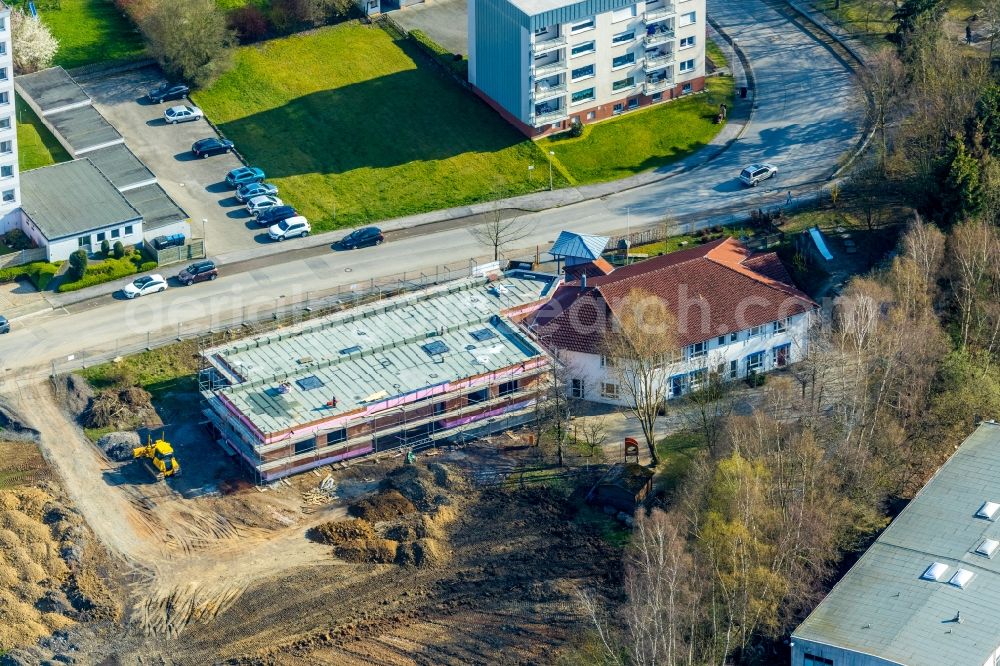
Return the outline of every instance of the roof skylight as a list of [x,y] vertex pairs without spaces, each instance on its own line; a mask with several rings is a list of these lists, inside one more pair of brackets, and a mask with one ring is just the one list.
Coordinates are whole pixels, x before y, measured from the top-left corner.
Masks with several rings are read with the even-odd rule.
[[1000,504],[986,500],[977,512],[975,517],[993,520],[1000,508]]
[[975,575],[971,571],[964,569],[958,569],[948,582],[952,585],[959,588],[964,589]]
[[948,565],[942,563],[936,562],[929,566],[920,577],[920,578],[924,580],[940,582],[946,579],[948,569]]
[[990,539],[986,539],[976,548],[975,552],[988,558],[992,557],[992,556],[1000,544],[997,540]]

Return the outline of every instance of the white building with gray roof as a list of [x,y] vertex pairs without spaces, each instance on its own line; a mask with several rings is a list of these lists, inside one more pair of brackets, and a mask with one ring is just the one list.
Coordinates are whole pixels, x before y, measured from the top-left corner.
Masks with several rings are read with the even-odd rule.
[[940,469],[792,635],[792,666],[997,666],[1000,662],[1000,423],[984,421]]

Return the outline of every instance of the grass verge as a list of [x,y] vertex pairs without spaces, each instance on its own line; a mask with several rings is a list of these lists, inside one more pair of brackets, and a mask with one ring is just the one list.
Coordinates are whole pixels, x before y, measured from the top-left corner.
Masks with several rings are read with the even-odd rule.
[[16,95],[17,134],[19,169],[24,171],[70,160],[70,156],[50,131],[43,125],[41,121],[31,108],[24,102],[20,96]]
[[53,64],[68,68],[141,56],[146,50],[140,34],[131,23],[115,6],[112,0],[59,0],[59,3],[47,3],[39,9],[39,16],[60,43]]

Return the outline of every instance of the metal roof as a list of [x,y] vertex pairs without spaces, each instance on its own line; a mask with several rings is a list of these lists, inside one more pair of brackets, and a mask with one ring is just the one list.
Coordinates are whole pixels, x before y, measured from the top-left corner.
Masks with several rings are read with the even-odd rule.
[[68,106],[90,103],[91,99],[77,82],[61,67],[53,67],[38,72],[16,76],[15,80],[19,88],[34,101],[44,115],[54,110]]
[[159,184],[154,183],[125,191],[123,194],[125,198],[143,217],[144,233],[148,234],[162,227],[167,226],[188,218],[188,214],[175,203]]
[[[545,354],[501,313],[539,301],[558,280],[552,275],[516,272],[492,283],[482,278],[470,278],[343,312],[287,330],[257,337],[204,351],[204,356],[234,383],[217,392],[262,433],[273,434],[361,408],[371,403],[509,368]],[[326,405],[335,396],[336,408]]]
[[569,231],[562,231],[549,252],[552,256],[587,260],[592,261],[600,257],[609,241],[608,237],[574,233]]
[[141,215],[100,171],[88,159],[84,158],[23,172],[21,178],[22,209],[49,241],[80,235],[90,231],[141,220]]
[[92,106],[88,105],[47,115],[46,119],[67,142],[75,154],[108,144],[125,142],[119,132]]
[[[983,664],[1000,644],[1000,555],[988,557],[975,551],[987,539],[1000,539],[1000,522],[975,516],[986,501],[1000,501],[1000,423],[986,422],[966,440],[794,633],[792,638],[830,645],[911,666],[939,666],[943,664]],[[935,562],[948,567],[938,580],[925,580],[920,577]],[[973,575],[963,588],[949,582],[961,568]]]
[[85,155],[119,189],[126,189],[137,185],[155,182],[155,176],[134,154],[126,145],[122,143],[89,152]]

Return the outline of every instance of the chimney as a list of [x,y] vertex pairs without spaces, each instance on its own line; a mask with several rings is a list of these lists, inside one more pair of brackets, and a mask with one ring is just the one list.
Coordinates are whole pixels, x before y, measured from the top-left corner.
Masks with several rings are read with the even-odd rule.
[[586,290],[587,286],[587,275],[585,271],[584,271],[581,276],[581,281],[580,285],[581,291],[582,291]]

